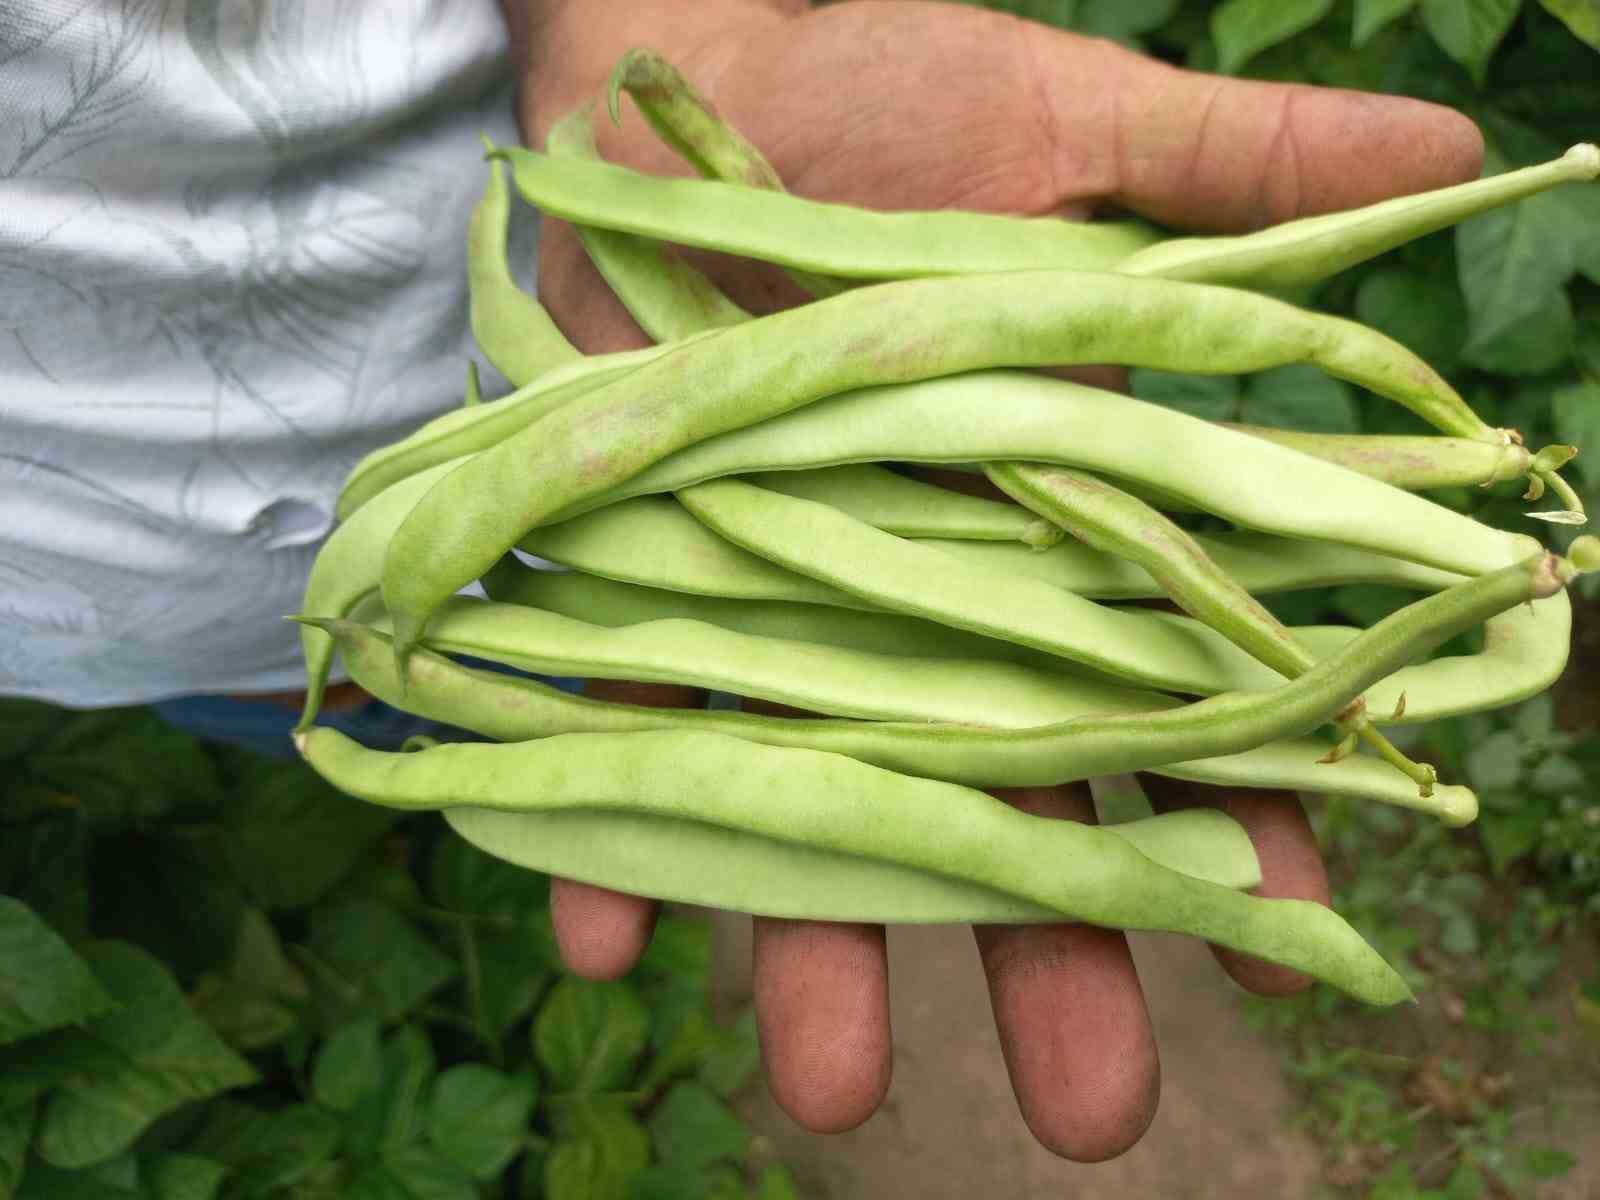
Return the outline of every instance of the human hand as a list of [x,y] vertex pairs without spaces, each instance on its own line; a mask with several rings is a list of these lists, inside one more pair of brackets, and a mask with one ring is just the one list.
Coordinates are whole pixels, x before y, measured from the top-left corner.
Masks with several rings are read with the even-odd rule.
[[[771,161],[793,192],[888,209],[960,208],[1082,218],[1121,208],[1185,231],[1236,231],[1472,178],[1482,145],[1471,123],[1453,112],[1406,100],[1221,79],[1176,71],[1113,46],[957,5],[868,0],[793,13],[753,0],[685,7],[641,1],[582,16],[556,6],[529,44],[535,65],[522,113],[534,145],[552,120],[596,93],[612,63],[631,45],[648,45],[666,54]],[[1153,1117],[1159,1082],[1154,1036],[1125,939],[1115,931],[1065,924],[975,930],[1003,1048],[1023,1117],[1045,1147],[1079,1161],[1110,1157],[1133,1145]],[[798,1122],[816,1131],[848,1129],[874,1112],[888,1087],[890,1053],[884,935],[880,927],[756,919],[755,998],[768,1082],[776,1099]],[[1146,787],[1158,809],[1204,802],[1224,807],[1247,827],[1263,864],[1262,894],[1327,900],[1327,883],[1303,813],[1290,794],[1217,791],[1153,778]],[[648,941],[654,910],[648,901],[556,880],[551,905],[564,956],[577,973],[604,978],[626,972]],[[587,351],[623,350],[646,340],[588,264],[569,229],[547,221],[541,247],[540,294],[568,335]],[[701,262],[747,309],[769,311],[800,299],[775,271],[708,258]],[[600,130],[605,156],[657,173],[687,173],[634,116],[623,130]],[[1029,812],[1065,819],[1093,819],[1085,788],[998,792]],[[1280,995],[1305,985],[1292,971],[1219,952],[1227,973],[1252,991]],[[638,703],[685,703],[693,692],[650,685],[606,684],[592,692]]]

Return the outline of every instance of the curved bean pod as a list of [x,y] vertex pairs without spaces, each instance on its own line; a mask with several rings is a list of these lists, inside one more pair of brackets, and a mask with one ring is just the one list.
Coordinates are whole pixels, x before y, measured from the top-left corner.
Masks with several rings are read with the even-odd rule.
[[[404,690],[395,671],[390,640],[379,631],[351,620],[321,623],[336,638],[350,675],[374,696],[417,714],[503,741],[521,741],[560,733],[684,729],[709,730],[765,744],[831,750],[848,721],[771,718],[749,713],[708,710],[675,710],[597,701],[574,696],[535,681],[469,668],[421,648],[409,659]],[[1324,762],[1329,743],[1312,737],[1273,742],[1234,755],[1155,766],[1152,773],[1225,786],[1285,789],[1356,797],[1422,811],[1454,826],[1469,824],[1477,816],[1477,797],[1466,787],[1440,786],[1426,799],[1406,779],[1376,760],[1355,754],[1333,763]],[[909,762],[901,756],[899,769],[906,773],[979,787],[1009,787],[1007,779],[982,780],[966,775],[940,775],[937,763]],[[885,765],[873,754],[869,728],[851,731],[850,753],[864,761]],[[1151,697],[1152,710],[1176,705],[1162,697]]]
[[576,571],[532,570],[509,558],[492,569],[481,582],[493,600],[523,605],[606,626],[632,625],[667,618],[684,618],[743,633],[837,646],[878,654],[953,659],[984,659],[1020,663],[1045,671],[1079,674],[1074,665],[1046,653],[896,613],[828,607],[782,600],[737,600],[677,592],[615,581]]
[[549,215],[578,224],[744,256],[812,274],[864,280],[908,278],[1040,269],[1106,270],[1157,240],[1156,232],[1139,222],[1078,222],[966,212],[881,212],[711,181],[657,177],[601,161],[557,159],[521,148],[503,147],[491,153],[511,165],[514,184],[525,199]]
[[[568,505],[553,520],[633,495],[680,490],[709,479],[772,470],[799,470],[851,462],[900,461],[931,463],[1020,460],[1075,466],[1121,481],[1154,485],[1246,529],[1350,546],[1467,575],[1497,568],[1529,552],[1533,539],[1490,528],[1433,502],[1303,454],[1166,408],[1105,391],[1025,372],[977,372],[905,386],[880,387],[838,395],[745,429],[729,432],[678,452],[601,496]],[[1178,464],[1193,460],[1227,464],[1227,470],[1180,472]]]
[[[513,744],[446,744],[408,755],[370,751],[328,727],[296,734],[302,756],[330,783],[353,796],[404,810],[468,807],[509,812],[601,809],[704,824],[784,843],[887,862],[988,888],[1093,925],[1184,933],[1304,971],[1374,1005],[1408,998],[1406,983],[1336,913],[1313,902],[1256,898],[1162,867],[1104,827],[1032,817],[972,788],[903,776],[838,755],[762,746],[710,733],[571,734]],[[718,872],[697,872],[666,891],[722,908],[738,900],[770,912],[760,894],[722,895]],[[562,876],[584,878],[584,863],[578,860],[555,868]]]
[[1226,423],[1228,428],[1275,442],[1408,491],[1459,486],[1484,486],[1521,477],[1530,471],[1533,457],[1522,445],[1491,443],[1464,438],[1424,436],[1309,433],[1256,425]]
[[[301,605],[303,615],[331,618],[344,617],[361,600],[376,590],[389,537],[423,494],[465,460],[457,459],[436,465],[388,487],[335,529],[314,559]],[[314,626],[302,625],[301,638],[307,678],[306,699],[297,728],[308,728],[318,713],[331,667],[334,645],[329,635]]]
[[541,304],[517,287],[507,262],[506,243],[511,199],[501,163],[490,162],[486,188],[470,219],[467,246],[470,324],[480,350],[515,387],[527,384],[547,369],[580,358],[579,352],[566,340]]
[[[607,85],[607,107],[614,123],[621,125],[620,92],[626,90],[655,132],[704,178],[778,191],[784,190],[778,176],[757,149],[729,126],[718,120],[711,108],[672,65],[649,49],[638,48],[628,51],[613,70]],[[835,294],[849,285],[828,277],[790,269],[788,273],[798,286],[815,297]]]
[[576,397],[594,389],[667,352],[667,347],[653,347],[641,350],[579,359],[548,369],[534,381],[495,401],[472,404],[446,413],[422,426],[405,438],[373,451],[361,460],[346,479],[336,504],[336,514],[342,522],[369,500],[397,482],[437,464],[484,450]]
[[[1110,681],[991,659],[956,660],[923,656],[886,657],[830,645],[746,634],[680,619],[664,619],[637,625],[607,627],[534,609],[456,597],[443,606],[424,643],[433,650],[474,656],[537,673],[689,684],[840,716],[874,719],[963,722],[981,713],[983,723],[1004,726],[1041,726],[1088,713],[1140,711],[1166,703],[1160,696]],[[391,628],[389,617],[379,614],[373,623],[386,632]]]
[[1020,542],[1037,551],[1061,542],[1062,530],[1022,506],[960,493],[906,476],[874,464],[849,464],[809,471],[765,472],[749,477],[747,482],[767,490],[824,503],[879,529],[904,537],[1010,542]]
[[[580,225],[574,227],[586,253],[641,328],[657,342],[671,342],[704,330],[741,323],[751,317],[700,274],[659,242],[612,230]],[[598,160],[589,112],[580,109],[556,121],[547,133],[546,150],[554,158]],[[619,279],[630,280],[630,287],[617,287]]]
[[[1222,570],[1193,537],[1142,501],[1090,475],[1058,467],[1013,462],[988,464],[987,476],[1007,494],[1055,522],[1082,541],[1143,566],[1176,605],[1287,678],[1296,678],[1315,665],[1317,658],[1244,588]],[[1337,725],[1346,738],[1332,756],[1341,758],[1354,749],[1357,738],[1367,743],[1381,758],[1416,783],[1423,797],[1430,796],[1438,777],[1434,766],[1412,762],[1374,728],[1362,698],[1338,717]]]
[[1143,686],[1204,695],[1236,689],[1273,686],[1282,679],[1276,668],[1264,667],[1227,637],[1200,622],[1139,611],[1110,608],[1024,576],[998,589],[992,577],[921,543],[896,538],[822,504],[765,491],[735,479],[719,479],[679,491],[679,500],[695,517],[738,546],[877,606],[1039,649]]
[[1118,271],[1165,278],[1256,287],[1291,287],[1314,283],[1393,248],[1486,211],[1567,182],[1593,180],[1600,174],[1600,148],[1587,143],[1573,146],[1560,159],[1463,184],[1371,204],[1357,209],[1299,219],[1245,235],[1169,239],[1144,248],[1118,264]]
[[648,363],[622,380],[575,399],[442,479],[398,530],[386,556],[382,594],[396,622],[398,654],[407,652],[440,602],[485,571],[524,534],[568,507],[599,497],[679,449],[809,404],[825,395],[870,385],[956,373],[1006,362],[1018,366],[1116,362],[1180,370],[1230,373],[1307,360],[1427,412],[1459,402],[1447,385],[1408,350],[1358,325],[1308,313],[1251,293],[1103,274],[1033,271],[952,279],[923,279],[864,288],[704,335]]

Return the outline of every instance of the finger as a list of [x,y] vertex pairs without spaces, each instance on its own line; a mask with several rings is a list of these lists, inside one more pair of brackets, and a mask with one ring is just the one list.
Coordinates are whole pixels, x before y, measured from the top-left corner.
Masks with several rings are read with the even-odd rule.
[[1042,105],[1042,146],[1057,160],[1053,169],[1064,178],[1102,177],[1104,198],[1173,227],[1213,231],[1250,230],[1305,215],[1333,211],[1476,178],[1482,165],[1483,140],[1473,121],[1452,109],[1408,98],[1310,86],[1235,79],[1177,69],[1153,59],[1032,24],[1024,35]]
[[[842,1132],[863,1123],[877,1109],[888,1089],[892,1067],[885,938],[882,926],[757,917],[753,927],[754,997],[763,1064],[770,1093],[792,1118],[812,1132]],[[771,701],[745,697],[738,702],[744,711],[780,718],[806,718],[817,714]]]
[[[1262,897],[1303,899],[1329,906],[1331,899],[1326,870],[1303,806],[1295,792],[1214,787],[1147,774],[1139,780],[1157,812],[1204,805],[1219,808],[1239,821],[1249,835],[1261,865],[1262,883],[1253,893]],[[1211,947],[1227,974],[1243,987],[1260,995],[1285,996],[1303,990],[1313,982],[1308,975],[1225,948]]]
[[[1080,1162],[1103,1161],[1125,1151],[1139,1139],[1154,1117],[1159,1094],[1159,1065],[1153,1028],[1126,939],[1120,932],[1072,922],[1052,925],[980,926],[974,928],[1005,1060],[1022,1116],[1036,1139],[1055,1154]],[[1093,819],[1086,787],[1007,789],[994,794],[1037,815],[1063,819]]]
[[800,1126],[817,1133],[841,1132],[858,1126],[875,1112],[887,1092],[892,1070],[885,935],[882,926],[756,917],[753,929],[753,989],[760,1048],[768,1087],[775,1100]]
[[[649,943],[659,906],[654,901],[571,880],[552,878],[550,888],[551,917],[562,960],[572,972],[587,979],[610,980],[626,974],[636,963]],[[665,707],[698,707],[705,701],[702,690],[681,685],[605,680],[587,680],[584,691],[591,698],[613,702]]]

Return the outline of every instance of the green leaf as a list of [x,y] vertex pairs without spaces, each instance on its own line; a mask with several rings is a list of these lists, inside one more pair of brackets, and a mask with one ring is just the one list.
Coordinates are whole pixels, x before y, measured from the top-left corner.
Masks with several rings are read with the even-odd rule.
[[395,821],[394,812],[355,801],[340,793],[300,762],[256,760],[254,769],[236,781],[237,791],[223,808],[213,834],[215,848],[250,899],[267,910],[307,907],[315,902],[352,869],[373,842]]
[[699,1070],[698,1077],[714,1094],[726,1098],[744,1086],[760,1067],[760,1051],[754,1009],[745,1009],[731,1029],[721,1031],[718,1046],[707,1055]]
[[1572,310],[1566,292],[1558,289],[1548,295],[1542,305],[1489,339],[1475,340],[1468,348],[1466,359],[1474,366],[1503,374],[1521,376],[1541,374],[1561,366],[1573,352],[1576,330]]
[[663,1162],[695,1168],[707,1166],[721,1159],[740,1159],[747,1150],[751,1134],[741,1120],[710,1090],[697,1082],[683,1081],[673,1086],[651,1115],[649,1129],[657,1155]]
[[213,1160],[182,1153],[170,1153],[155,1157],[146,1164],[147,1189],[154,1200],[215,1200],[230,1170],[224,1165]]
[[468,1176],[459,1168],[424,1146],[407,1146],[387,1152],[380,1163],[354,1179],[343,1194],[343,1200],[479,1200],[479,1191]]
[[303,974],[286,956],[276,931],[261,909],[246,909],[240,921],[232,962],[226,974],[202,975],[190,1000],[197,1012],[233,1046],[249,1052],[279,1043],[299,1026],[298,1005],[309,995]]
[[1424,27],[1445,52],[1467,69],[1476,83],[1482,87],[1490,58],[1515,19],[1522,0],[1421,0],[1421,14]]
[[1539,845],[1546,816],[1543,811],[1517,810],[1509,812],[1494,811],[1486,807],[1481,813],[1477,824],[1480,840],[1489,859],[1492,872],[1500,878],[1511,865],[1536,849]]
[[1464,765],[1472,785],[1480,791],[1507,790],[1516,787],[1522,777],[1520,738],[1512,730],[1502,729],[1497,731],[1471,749],[1467,754]]
[[23,1177],[37,1110],[36,1104],[29,1104],[8,1109],[0,1109],[0,1200],[11,1200]]
[[1166,24],[1179,7],[1180,0],[1080,0],[1073,29],[1086,35],[1103,37],[1127,43]]
[[1412,10],[1417,5],[1417,0],[1356,0],[1353,19],[1351,45],[1358,48],[1364,45],[1379,31]]
[[1241,413],[1243,422],[1317,433],[1356,433],[1361,429],[1352,387],[1310,365],[1294,364],[1261,372],[1248,378]]
[[1576,761],[1566,755],[1556,754],[1541,761],[1530,775],[1529,782],[1534,791],[1546,796],[1558,796],[1584,791],[1586,782],[1586,774]]
[[431,1044],[423,1030],[407,1024],[396,1031],[383,1046],[380,1078],[375,1087],[361,1094],[349,1115],[346,1128],[347,1143],[356,1153],[369,1155],[384,1154],[412,1145],[422,1134],[425,1098],[436,1072],[436,1063]]
[[109,1177],[96,1170],[63,1170],[34,1159],[28,1166],[26,1174],[16,1195],[16,1200],[146,1200],[145,1194],[140,1190],[136,1179]]
[[125,1149],[156,1119],[186,1103],[254,1082],[257,1074],[192,1011],[166,968],[139,948],[114,941],[84,945],[82,953],[100,981],[122,1007],[88,1022],[81,1031],[65,1031],[45,1037],[64,1040],[78,1066],[46,1101],[36,1148],[45,1161],[66,1169],[97,1163]]
[[28,906],[48,925],[70,943],[89,938],[89,911],[90,891],[87,872],[88,830],[80,812],[53,813],[21,827],[9,827],[0,842],[0,889]]
[[529,1013],[561,967],[549,928],[547,877],[492,857],[452,833],[440,840],[431,864],[429,888],[438,906],[464,916],[447,941],[456,949],[462,966],[461,1006],[471,1015],[483,1041],[494,1044],[518,1021]]
[[626,1200],[631,1180],[647,1168],[650,1155],[649,1136],[645,1129],[626,1112],[613,1108],[599,1108],[586,1116],[582,1137],[557,1142],[545,1162],[544,1183],[545,1200]]
[[71,719],[71,714],[61,708],[39,701],[9,697],[0,697],[0,762],[9,762],[23,756],[44,743],[60,727]]
[[0,1045],[86,1019],[110,1008],[113,1003],[87,966],[52,929],[19,900],[0,895]]
[[1536,1179],[1545,1180],[1557,1178],[1569,1172],[1577,1163],[1576,1157],[1564,1150],[1552,1147],[1531,1146],[1525,1148],[1522,1153],[1522,1162],[1523,1170]]
[[341,1127],[337,1118],[310,1104],[299,1104],[269,1112],[234,1101],[220,1101],[208,1107],[205,1123],[187,1145],[188,1152],[223,1163],[232,1169],[236,1177],[229,1187],[229,1200],[265,1200],[318,1175],[333,1158],[341,1141]]
[[436,1081],[428,1108],[427,1127],[429,1139],[438,1152],[475,1179],[488,1180],[498,1175],[517,1154],[527,1133],[535,1099],[535,1086],[531,1073],[508,1075],[477,1063],[466,1063],[448,1069]]
[[1136,369],[1130,372],[1130,389],[1137,398],[1207,420],[1222,421],[1238,421],[1241,401],[1241,386],[1236,376],[1203,376],[1164,372],[1147,369]]
[[28,760],[29,775],[56,790],[75,797],[88,820],[99,832],[113,832],[132,826],[144,826],[168,814],[188,809],[209,810],[220,793],[218,775],[202,744],[145,709],[109,709],[70,714],[44,744],[33,747]]
[[1600,50],[1600,0],[1540,0],[1542,6],[1564,24],[1577,38]]
[[767,1167],[759,1178],[755,1200],[799,1200],[798,1187],[789,1169],[781,1164],[774,1164]]
[[1058,28],[1069,29],[1073,27],[1079,0],[980,0],[983,7],[1052,25]]
[[737,1169],[726,1165],[709,1167],[688,1167],[681,1164],[661,1164],[647,1168],[632,1179],[628,1194],[629,1200],[745,1200],[746,1195],[741,1174]]
[[630,984],[622,981],[600,983],[568,976],[555,985],[536,1018],[533,1030],[534,1051],[551,1091],[589,1093],[621,1090],[627,1086],[648,1042],[649,1014]]
[[1578,455],[1572,467],[1592,485],[1600,483],[1600,379],[1584,379],[1559,388],[1552,397],[1551,416],[1557,439],[1578,448]]
[[151,836],[122,835],[113,840],[99,839],[95,848],[94,889],[96,934],[137,944],[155,956],[186,983],[227,963],[233,955],[246,907],[242,893],[218,862],[185,840],[177,830],[163,830]]
[[1333,0],[1227,0],[1211,13],[1210,30],[1219,54],[1218,70],[1224,74],[1234,74],[1256,54],[1285,41],[1322,20],[1333,7]]
[[313,911],[306,969],[312,983],[313,1000],[324,1028],[332,1029],[364,1016],[373,1016],[386,1023],[398,1020],[457,974],[454,964],[416,931],[401,914],[389,906],[364,896]]
[[348,1112],[365,1096],[377,1090],[382,1079],[383,1057],[379,1023],[373,1018],[353,1022],[335,1031],[322,1046],[314,1062],[311,1076],[312,1096],[317,1102],[334,1111]]
[[1402,268],[1373,271],[1362,282],[1354,300],[1357,319],[1400,343],[1446,376],[1456,369],[1466,340],[1468,312],[1459,289]]

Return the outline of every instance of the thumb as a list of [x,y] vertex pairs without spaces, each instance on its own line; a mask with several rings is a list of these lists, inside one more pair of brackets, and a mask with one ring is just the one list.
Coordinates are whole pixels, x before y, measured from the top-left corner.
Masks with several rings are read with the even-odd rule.
[[1223,232],[1249,230],[1307,215],[1338,210],[1477,178],[1482,164],[1483,140],[1474,122],[1452,109],[1408,98],[1305,85],[1242,80],[1178,69],[1154,59],[1037,25],[1027,27],[1045,131],[1071,130],[1071,136],[1050,136],[1049,144],[1076,156],[1079,172],[1084,146],[1097,144],[1107,159],[1095,174],[1110,184],[1104,201],[1176,228]]

